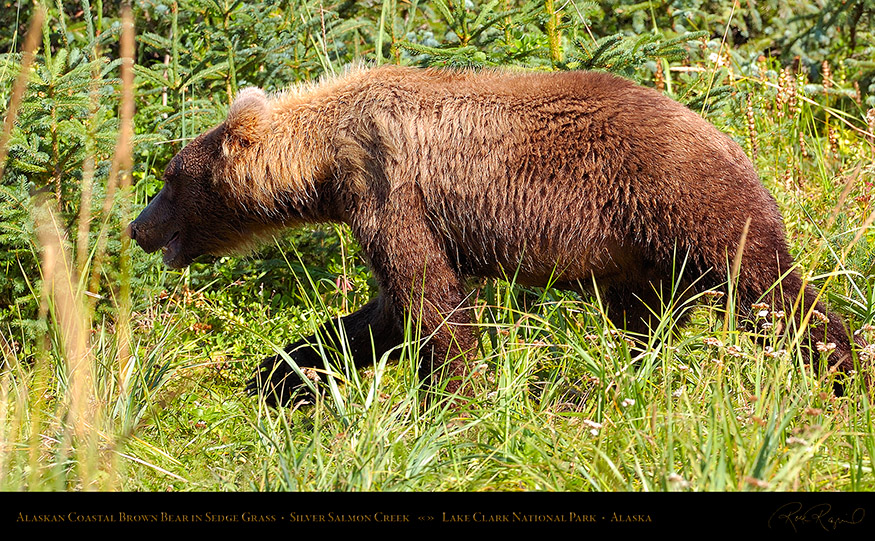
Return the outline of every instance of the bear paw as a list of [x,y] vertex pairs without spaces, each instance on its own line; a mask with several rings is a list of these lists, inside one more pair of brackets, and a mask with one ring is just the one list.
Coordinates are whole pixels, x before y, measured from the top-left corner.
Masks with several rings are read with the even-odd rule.
[[[312,402],[314,395],[312,390],[284,359],[280,354],[266,358],[262,361],[255,376],[249,380],[246,386],[246,390],[251,396],[262,395],[267,404],[273,407],[287,406],[294,396]],[[301,366],[301,371],[312,383],[316,384],[320,378],[317,372],[312,368]]]

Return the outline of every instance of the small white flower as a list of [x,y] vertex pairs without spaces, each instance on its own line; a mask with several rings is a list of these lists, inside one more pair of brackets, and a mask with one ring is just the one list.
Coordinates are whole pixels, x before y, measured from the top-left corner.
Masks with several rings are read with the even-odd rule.
[[676,485],[680,488],[688,488],[691,484],[682,477],[676,473],[672,473],[666,478],[669,482]]
[[831,342],[827,343],[821,342],[816,342],[816,347],[819,352],[824,353],[830,352],[836,349],[836,344]]
[[784,356],[787,354],[786,350],[781,350],[775,351],[773,347],[767,346],[764,350],[764,355],[769,358],[776,358]]
[[706,337],[702,340],[706,345],[716,347],[722,347],[723,345],[721,341],[714,337]]
[[711,53],[709,56],[709,60],[713,63],[720,67],[724,66],[727,63],[725,58],[722,57],[716,53]]
[[594,435],[597,435],[599,430],[602,428],[603,424],[587,419],[583,420],[583,422],[585,425],[591,428],[590,432]]
[[875,326],[874,326],[870,324],[866,324],[861,328],[855,331],[854,334],[855,336],[861,334],[859,333],[875,330]]

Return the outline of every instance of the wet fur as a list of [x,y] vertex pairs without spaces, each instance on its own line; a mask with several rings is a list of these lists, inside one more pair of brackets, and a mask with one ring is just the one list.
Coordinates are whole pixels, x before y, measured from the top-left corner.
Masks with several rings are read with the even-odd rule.
[[[300,223],[341,222],[350,225],[380,286],[380,297],[340,321],[357,365],[367,365],[402,341],[402,321],[411,312],[429,340],[422,345],[422,377],[431,378],[439,369],[455,391],[476,343],[466,299],[465,278],[515,275],[521,284],[540,286],[552,280],[569,289],[596,282],[613,322],[634,332],[646,332],[651,309],[659,310],[658,290],[668,285],[682,258],[692,293],[723,287],[746,222],[750,221],[738,282],[739,306],[745,309],[762,299],[789,314],[803,285],[787,247],[779,209],[740,147],[699,116],[661,94],[612,75],[596,72],[524,73],[427,70],[387,67],[355,70],[319,84],[271,97],[256,89],[244,90],[232,106],[226,121],[183,149],[170,165],[164,179],[181,193],[195,193],[188,207],[164,201],[132,224],[132,232],[146,250],[159,248],[170,220],[201,220],[177,240],[171,265],[184,266],[200,253],[219,253],[237,249],[257,236]],[[271,402],[283,403],[300,381],[280,356],[267,359],[249,390],[265,389]],[[844,371],[852,368],[851,342],[841,321],[830,313],[826,335],[822,324],[811,329],[811,340],[836,343],[831,362]],[[323,366],[308,336],[286,349],[300,367]],[[813,307],[827,313],[811,288],[805,287],[797,314]],[[320,332],[327,340],[337,342],[337,322],[327,322]]]

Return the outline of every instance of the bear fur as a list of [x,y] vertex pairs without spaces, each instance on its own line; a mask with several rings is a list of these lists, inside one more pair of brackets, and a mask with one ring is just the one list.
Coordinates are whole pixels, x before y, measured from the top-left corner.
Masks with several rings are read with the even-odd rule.
[[[447,378],[449,391],[457,390],[477,341],[467,303],[466,277],[514,277],[523,285],[582,289],[595,285],[613,323],[631,332],[646,333],[650,314],[660,311],[660,296],[682,264],[689,294],[726,287],[731,265],[746,230],[736,292],[740,309],[762,301],[801,320],[815,308],[829,321],[810,320],[810,340],[835,343],[829,364],[844,371],[853,369],[852,342],[841,320],[827,311],[794,268],[778,207],[740,147],[695,113],[659,93],[610,74],[595,72],[539,73],[431,70],[391,66],[353,70],[342,76],[269,97],[254,87],[240,92],[225,121],[187,145],[168,165],[162,190],[130,226],[130,236],[149,253],[163,247],[165,264],[182,268],[199,255],[239,252],[278,230],[303,223],[338,222],[347,224],[360,244],[379,285],[379,296],[339,322],[357,366],[367,365],[401,343],[406,315],[420,325],[422,378]],[[282,405],[303,382],[279,355],[266,359],[248,389],[264,390],[268,402]],[[288,346],[287,352],[301,368],[324,366],[312,335]],[[324,340],[337,343],[340,327],[331,320],[319,331]]]

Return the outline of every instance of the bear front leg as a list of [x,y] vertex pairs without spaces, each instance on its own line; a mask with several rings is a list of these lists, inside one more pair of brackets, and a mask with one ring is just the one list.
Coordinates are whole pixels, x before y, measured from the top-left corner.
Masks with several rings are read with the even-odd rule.
[[[344,349],[342,340],[346,341],[346,349],[357,368],[367,366],[401,343],[403,338],[402,327],[392,308],[382,295],[372,300],[359,310],[339,320],[326,321],[315,334],[305,337],[287,346],[285,351],[303,371],[310,368],[324,369],[324,360],[319,351],[320,343],[323,349],[340,351]],[[262,393],[267,404],[275,407],[287,404],[293,395],[301,391],[309,392],[304,382],[281,355],[274,355],[263,360],[256,375],[248,383],[246,389],[252,395]],[[343,339],[339,329],[343,329]]]
[[468,392],[461,387],[468,370],[468,357],[476,350],[477,340],[472,325],[463,278],[451,265],[447,256],[429,228],[423,222],[411,220],[409,216],[382,219],[380,224],[392,224],[370,235],[363,235],[363,247],[367,253],[373,270],[388,301],[392,303],[396,313],[403,314],[410,321],[412,337],[419,340],[419,378],[435,390],[442,388],[451,394]]

